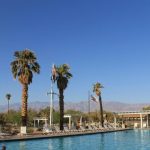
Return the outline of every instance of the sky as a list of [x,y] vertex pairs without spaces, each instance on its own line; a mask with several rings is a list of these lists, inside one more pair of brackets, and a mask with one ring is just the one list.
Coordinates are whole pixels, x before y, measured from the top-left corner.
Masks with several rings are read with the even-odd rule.
[[[51,80],[50,80],[52,63],[58,66],[65,63],[69,65],[71,69],[70,72],[74,75],[69,81],[68,86],[64,93],[66,102],[71,101],[76,102],[86,100],[88,99],[88,91],[92,91],[92,87],[94,83],[99,82],[103,85],[102,94],[103,101],[117,101],[127,103],[141,103],[150,102],[150,18],[150,0],[90,0],[49,0],[0,0],[0,71],[0,105],[7,104],[5,96],[8,92],[12,94],[11,103],[21,102],[21,95],[22,87],[18,80],[13,79],[10,64],[14,59],[14,52],[23,50],[27,48],[34,52],[41,67],[41,71],[39,75],[34,75],[32,84],[29,87],[29,102],[36,101],[40,101],[49,102],[50,96],[46,93],[50,91]],[[54,85],[55,92],[58,92],[56,85]]]

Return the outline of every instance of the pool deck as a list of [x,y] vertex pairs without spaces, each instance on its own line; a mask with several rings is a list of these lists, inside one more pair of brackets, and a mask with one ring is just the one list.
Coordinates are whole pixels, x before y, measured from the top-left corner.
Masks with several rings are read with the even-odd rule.
[[86,131],[70,132],[66,131],[68,132],[62,132],[58,133],[54,132],[44,135],[44,134],[35,135],[37,134],[30,134],[19,136],[21,135],[9,136],[1,136],[0,138],[0,142],[19,141],[32,140],[39,139],[54,138],[62,137],[75,136],[80,136],[94,134],[106,133],[115,132],[122,131],[133,130],[130,128],[124,128],[126,129],[121,129],[105,130],[96,130]]

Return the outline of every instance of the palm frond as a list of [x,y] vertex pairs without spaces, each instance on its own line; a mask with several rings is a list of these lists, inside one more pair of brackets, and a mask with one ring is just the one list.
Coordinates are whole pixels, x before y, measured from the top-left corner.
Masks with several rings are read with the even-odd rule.
[[98,96],[101,92],[101,88],[104,88],[102,84],[98,82],[94,84],[93,87],[93,92],[95,92]]
[[11,94],[9,93],[6,94],[6,99],[9,100],[10,100],[11,96]]
[[67,87],[68,81],[72,76],[73,75],[69,72],[70,68],[69,65],[65,64],[58,66],[56,68],[57,77],[56,75],[57,85],[57,87],[60,88],[65,89]]
[[40,66],[36,60],[36,57],[34,53],[28,49],[26,49],[22,51],[16,51],[14,54],[15,59],[12,63],[11,61],[11,67],[12,73],[15,79],[18,77],[18,78],[21,83],[22,83],[26,82],[24,83],[30,84],[32,81],[33,76],[33,72],[36,73],[40,73]]

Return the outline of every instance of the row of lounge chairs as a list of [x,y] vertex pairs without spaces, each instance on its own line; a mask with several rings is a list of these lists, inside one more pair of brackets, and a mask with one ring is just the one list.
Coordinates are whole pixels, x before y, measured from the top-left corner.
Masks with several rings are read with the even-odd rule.
[[[62,135],[66,135],[81,134],[88,133],[103,132],[112,131],[116,130],[113,125],[113,124],[108,123],[104,123],[104,127],[102,127],[98,124],[92,124],[84,126],[79,126],[81,127],[77,128],[75,126],[70,129],[66,126],[65,126],[63,131],[59,129],[59,127],[58,126],[54,126],[51,128],[47,127],[49,126],[44,126],[41,134],[41,131],[37,132],[39,131],[30,134],[26,134],[27,136],[30,135],[28,136],[33,135],[31,136],[36,135],[42,135],[40,134],[47,135],[55,135],[57,136]],[[12,136],[14,134],[4,133],[0,132],[0,138],[3,138],[8,136]],[[118,127],[117,129],[119,129]],[[18,135],[20,135],[19,133]]]
[[85,132],[103,132],[112,130],[116,130],[115,129],[112,125],[108,124],[104,124],[104,127],[93,125],[85,126],[87,127],[81,126],[77,129],[74,127],[73,126],[70,130],[68,127],[64,127],[64,130],[63,131],[59,129],[59,127],[57,126],[52,127],[54,128],[43,127],[43,134],[58,134],[56,133],[62,134],[69,133],[73,133],[82,132],[80,133]]

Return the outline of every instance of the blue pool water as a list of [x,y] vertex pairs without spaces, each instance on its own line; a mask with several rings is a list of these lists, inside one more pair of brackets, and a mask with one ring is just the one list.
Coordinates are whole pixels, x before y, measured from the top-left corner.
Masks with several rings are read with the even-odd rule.
[[0,147],[2,144],[6,144],[7,150],[150,150],[150,130],[129,130],[131,131],[116,132],[100,134],[96,134],[90,135],[81,136],[54,138],[25,141],[6,142],[0,143]]

